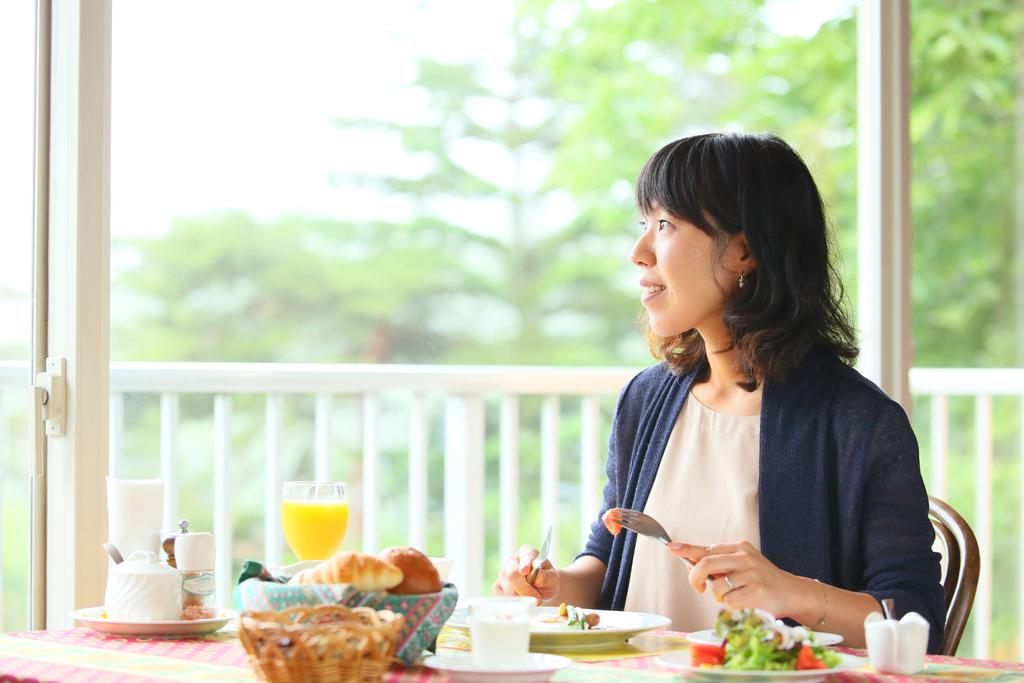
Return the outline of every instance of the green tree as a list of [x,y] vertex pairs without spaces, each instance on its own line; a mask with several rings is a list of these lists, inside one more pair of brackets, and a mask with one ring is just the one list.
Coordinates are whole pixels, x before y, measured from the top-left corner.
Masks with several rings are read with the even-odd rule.
[[1019,180],[1013,172],[1015,147],[1023,144],[1024,112],[1015,112],[1014,99],[1021,97],[1021,57],[1018,47],[1024,40],[1024,9],[1018,1],[994,0],[966,4],[949,1],[912,3],[912,103],[914,267],[913,281],[915,364],[923,366],[1010,366],[1020,363],[1024,338],[1014,324],[1011,293],[1018,288],[1014,273],[1023,256],[1014,240],[1014,199]]
[[472,285],[457,272],[462,233],[439,221],[430,221],[429,229],[415,230],[382,222],[348,223],[295,215],[261,225],[244,214],[228,213],[179,220],[166,235],[122,241],[117,247],[134,253],[142,266],[121,273],[114,291],[113,355],[114,359],[329,362],[426,362],[452,354],[462,341],[433,331],[429,318],[446,299]]

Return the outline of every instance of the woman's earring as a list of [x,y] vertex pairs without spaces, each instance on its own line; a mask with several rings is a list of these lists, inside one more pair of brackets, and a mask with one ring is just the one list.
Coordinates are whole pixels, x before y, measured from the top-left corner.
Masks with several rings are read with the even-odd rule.
[[742,289],[745,285],[745,272],[741,272],[739,276],[738,283],[738,287]]

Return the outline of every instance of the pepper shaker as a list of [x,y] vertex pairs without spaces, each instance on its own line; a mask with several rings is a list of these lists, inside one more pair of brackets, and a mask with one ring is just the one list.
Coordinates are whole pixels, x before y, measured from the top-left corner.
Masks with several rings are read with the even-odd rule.
[[178,521],[179,532],[168,535],[162,542],[162,548],[167,557],[167,564],[173,568],[177,568],[175,552],[175,542],[177,537],[189,533],[189,523],[187,519],[182,519]]

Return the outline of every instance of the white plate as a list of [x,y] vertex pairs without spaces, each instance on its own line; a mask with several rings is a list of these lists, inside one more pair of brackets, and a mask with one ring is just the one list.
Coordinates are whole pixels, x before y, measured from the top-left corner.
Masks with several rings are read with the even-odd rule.
[[805,683],[822,680],[826,676],[843,671],[861,668],[868,662],[865,658],[842,653],[836,653],[840,658],[840,664],[833,668],[826,669],[791,671],[740,671],[709,667],[695,667],[690,665],[690,652],[683,651],[675,653],[668,653],[657,658],[656,663],[678,671],[687,672],[691,678],[712,681],[737,681],[745,683],[760,683],[771,682],[788,683],[793,680]]
[[[690,633],[686,636],[689,641],[694,643],[720,645],[722,640],[713,629],[709,629]],[[821,646],[833,646],[842,642],[844,638],[840,635],[831,633],[813,631],[814,641],[814,645]]]
[[[599,649],[620,644],[633,636],[643,632],[670,626],[672,620],[661,615],[648,613],[598,610],[583,610],[588,613],[595,612],[600,616],[599,628],[584,631],[553,624],[541,623],[541,619],[552,616],[557,613],[557,607],[551,606],[538,607],[531,626],[530,650],[542,650],[561,651]],[[466,631],[469,630],[468,607],[457,607],[447,622],[447,626]]]
[[93,607],[76,610],[72,615],[75,620],[98,632],[111,635],[138,636],[187,636],[207,634],[217,631],[239,615],[235,610],[221,609],[217,618],[152,622],[134,622],[114,621],[105,617],[105,607]]
[[569,658],[549,654],[529,653],[527,664],[518,667],[505,669],[497,669],[479,666],[474,663],[471,655],[464,654],[456,655],[435,655],[425,659],[422,665],[442,672],[450,680],[457,683],[486,683],[492,681],[506,681],[520,683],[545,683],[557,670],[570,666],[572,662]]

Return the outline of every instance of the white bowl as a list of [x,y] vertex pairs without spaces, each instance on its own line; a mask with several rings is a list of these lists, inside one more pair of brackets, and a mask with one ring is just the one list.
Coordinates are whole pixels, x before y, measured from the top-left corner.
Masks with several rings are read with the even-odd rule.
[[446,581],[448,579],[452,565],[454,560],[450,558],[440,557],[428,557],[438,571],[439,576],[442,581]]

